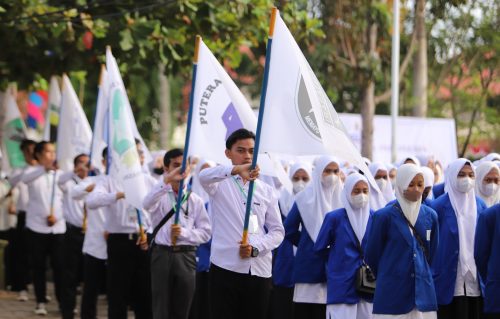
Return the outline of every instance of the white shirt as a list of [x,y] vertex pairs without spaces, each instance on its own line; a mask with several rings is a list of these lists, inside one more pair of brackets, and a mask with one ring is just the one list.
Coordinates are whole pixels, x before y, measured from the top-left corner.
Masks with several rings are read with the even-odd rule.
[[[104,228],[105,222],[105,213],[103,208],[93,209],[86,206],[85,207],[87,215],[87,222],[82,251],[84,253],[99,259],[106,260],[107,258],[107,243],[105,237],[105,232]],[[85,190],[90,184],[97,183],[102,176],[90,176],[86,178],[72,189],[71,196],[74,200],[84,200],[89,193]]]
[[19,192],[14,188],[13,188],[10,196],[7,196],[11,189],[11,185],[9,183],[6,179],[1,178],[0,181],[0,231],[6,231],[10,229],[16,227],[17,219],[17,215],[13,214],[9,214],[9,210],[11,206],[17,201]]
[[477,297],[481,295],[479,285],[478,278],[476,275],[476,281],[469,270],[465,275],[462,275],[462,266],[459,258],[457,269],[457,275],[456,279],[454,296],[464,296]]
[[58,181],[58,185],[63,192],[63,211],[66,222],[67,222],[73,226],[81,228],[83,225],[83,208],[84,204],[83,200],[74,200],[71,196],[72,189],[82,181],[74,172],[64,172],[60,177]]
[[[116,200],[116,194],[123,191],[120,185],[108,175],[104,175],[97,180],[95,188],[87,197],[86,202],[88,208],[93,209],[103,208],[106,214],[105,231],[112,233],[123,233],[130,234],[139,232],[139,228],[137,212],[136,208],[130,205],[123,199]],[[145,232],[149,227],[149,223],[150,219],[147,212],[143,210],[140,210],[141,221]]]
[[[181,226],[181,233],[177,241],[176,245],[191,245],[196,246],[206,242],[210,239],[211,233],[211,227],[209,218],[202,199],[198,195],[191,193],[186,203],[184,203],[179,216],[179,222]],[[152,228],[156,227],[172,208],[172,204],[176,202],[177,197],[170,184],[166,185],[163,181],[159,181],[146,196],[143,203],[144,208],[150,212],[152,221]],[[171,246],[171,226],[174,222],[175,218],[175,213],[162,227],[157,234],[155,240],[156,244]]]
[[[246,208],[246,197],[237,186],[236,181],[248,193],[249,182],[242,186],[242,179],[238,176],[231,176],[232,166],[218,166],[213,168],[208,168],[201,171],[199,177],[201,184],[210,197],[212,224],[211,262],[217,266],[234,272],[254,275],[267,278],[271,277],[272,259],[272,250],[279,246],[284,237],[284,231],[278,207],[278,200],[273,189],[268,185],[257,179],[254,184],[255,188],[253,198],[252,212],[256,217],[258,222],[256,234],[249,234],[249,244],[259,250],[259,257],[242,259],[239,255],[239,242],[241,241]],[[267,234],[264,229],[264,225],[267,229]]]
[[17,211],[22,211],[26,212],[29,200],[28,189],[27,185],[22,182],[22,177],[26,169],[30,167],[30,165],[22,169],[18,169],[14,170],[12,174],[9,177],[9,181],[12,187],[16,187],[19,191],[19,196],[17,202],[17,206],[16,204]]
[[[66,230],[65,218],[63,217],[62,204],[63,193],[59,187],[54,187],[54,180],[57,180],[61,173],[60,171],[46,171],[44,167],[40,165],[28,167],[23,175],[22,180],[28,186],[29,200],[26,212],[26,227],[35,232],[47,234],[51,233],[56,234],[63,234]],[[51,208],[52,201],[53,212],[56,222],[53,226],[48,226],[47,222],[47,218],[50,214]],[[53,202],[52,200],[52,192],[54,191]]]

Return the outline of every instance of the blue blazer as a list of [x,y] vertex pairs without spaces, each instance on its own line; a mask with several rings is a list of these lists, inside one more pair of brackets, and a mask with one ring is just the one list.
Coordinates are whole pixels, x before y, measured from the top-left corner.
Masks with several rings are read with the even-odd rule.
[[444,183],[440,183],[435,185],[434,185],[432,189],[433,194],[435,199],[436,199],[445,193],[444,188]]
[[[278,247],[274,252],[274,256],[272,274],[273,282],[274,286],[282,287],[287,288],[293,288],[294,284],[292,278],[292,273],[294,260],[293,245],[290,241],[284,240]],[[283,222],[285,219],[284,215],[281,215]]]
[[[457,219],[449,198],[449,194],[445,193],[431,203],[431,207],[435,210],[438,216],[439,226],[439,247],[438,252],[432,264],[433,274],[438,304],[443,305],[451,304],[454,295],[459,255],[459,239]],[[485,206],[484,202],[480,199],[476,198],[478,214],[484,210]]]
[[[375,292],[373,314],[405,314],[416,308],[420,311],[433,311],[437,310],[436,298],[431,269],[416,239],[412,234],[407,223],[397,208],[393,205],[381,209],[373,214],[366,244],[365,260],[373,270],[377,278],[377,286]],[[431,262],[435,254],[438,246],[439,230],[436,212],[422,204],[415,226],[418,234],[423,240]]]
[[484,311],[487,313],[500,313],[500,204],[496,204],[482,212],[479,216],[476,231],[474,251],[474,255],[477,268],[481,278],[484,283]]
[[[371,301],[370,297],[366,295],[358,295],[355,290],[357,269],[362,265],[363,258],[360,254],[358,247],[358,241],[349,220],[345,209],[341,208],[326,215],[314,247],[315,251],[320,252],[325,250],[329,252],[327,268],[327,304],[355,304],[360,301],[360,297],[366,300]],[[361,243],[363,252],[366,248],[366,232]],[[369,221],[367,229],[371,226]]]
[[[328,257],[326,252],[321,252],[319,253],[314,251],[314,243],[306,230],[301,218],[299,210],[295,202],[287,217],[284,224],[285,232],[285,239],[292,243],[297,249],[293,265],[292,278],[293,283],[322,283],[326,282],[326,262]],[[300,231],[298,226],[302,226]]]

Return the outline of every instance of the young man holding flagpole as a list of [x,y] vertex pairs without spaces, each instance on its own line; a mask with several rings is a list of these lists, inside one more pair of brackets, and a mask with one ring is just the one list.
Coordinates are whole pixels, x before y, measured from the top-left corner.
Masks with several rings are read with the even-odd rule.
[[[222,165],[201,171],[199,177],[201,184],[210,197],[212,208],[212,221],[213,225],[210,279],[210,293],[213,318],[223,319],[242,318],[266,318],[271,285],[272,251],[283,241],[284,231],[278,206],[278,200],[270,186],[258,180],[260,168],[250,170],[256,135],[245,129],[239,129],[232,133],[226,141],[226,155],[233,164],[229,166]],[[245,215],[250,181],[255,181],[249,222],[247,243],[241,243],[241,237]]]

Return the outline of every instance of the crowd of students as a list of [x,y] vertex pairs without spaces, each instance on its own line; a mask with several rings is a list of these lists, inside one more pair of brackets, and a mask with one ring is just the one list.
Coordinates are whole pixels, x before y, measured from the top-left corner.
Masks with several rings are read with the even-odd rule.
[[[251,168],[255,135],[242,128],[228,136],[225,154],[232,165],[219,165],[206,159],[190,159],[191,165],[182,173],[183,149],[171,149],[143,170],[147,194],[140,209],[128,204],[122,186],[111,175],[101,174],[89,165],[89,155],[81,154],[74,158],[74,171],[64,172],[57,168],[54,144],[24,140],[21,147],[27,163],[26,168],[3,175],[0,185],[0,235],[9,242],[5,254],[5,267],[9,288],[19,293],[19,301],[28,301],[28,284],[33,282],[36,315],[47,315],[47,262],[49,258],[55,287],[55,296],[62,318],[97,318],[97,301],[99,294],[106,293],[109,318],[125,318],[131,309],[137,318],[229,318],[308,318],[346,319],[383,318],[500,318],[500,155],[493,153],[474,163],[461,157],[444,167],[432,157],[407,157],[396,165],[367,162],[371,176],[367,176],[357,167],[333,156],[321,156],[310,162],[300,159],[283,163],[293,186],[289,191],[278,178],[262,175],[259,168]],[[247,242],[241,240],[247,204],[251,205]],[[253,202],[247,203],[250,181],[254,181]],[[82,304],[77,305],[77,291],[82,282]],[[181,203],[176,205],[180,186],[184,185]],[[142,163],[144,158],[140,142],[135,141]],[[174,222],[177,206],[179,210],[179,222]],[[106,167],[107,149],[102,153]]]

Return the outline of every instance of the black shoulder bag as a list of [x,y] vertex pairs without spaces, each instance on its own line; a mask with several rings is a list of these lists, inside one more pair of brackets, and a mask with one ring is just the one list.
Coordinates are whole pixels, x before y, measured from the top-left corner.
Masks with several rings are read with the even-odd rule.
[[393,205],[400,213],[412,231],[413,235],[417,241],[418,244],[421,249],[422,250],[428,264],[429,264],[429,253],[425,246],[424,242],[413,225],[411,223],[406,217],[403,212],[401,208],[397,205]]
[[376,279],[374,274],[370,267],[366,263],[364,260],[364,253],[362,249],[361,244],[359,240],[355,234],[355,237],[358,250],[360,254],[362,261],[362,265],[357,269],[356,274],[356,292],[367,295],[373,296],[375,291],[376,285]]

